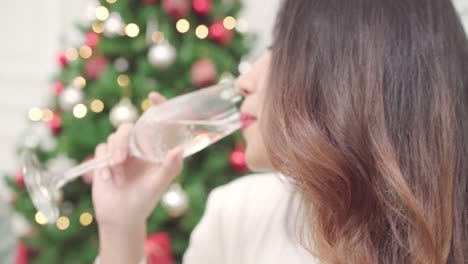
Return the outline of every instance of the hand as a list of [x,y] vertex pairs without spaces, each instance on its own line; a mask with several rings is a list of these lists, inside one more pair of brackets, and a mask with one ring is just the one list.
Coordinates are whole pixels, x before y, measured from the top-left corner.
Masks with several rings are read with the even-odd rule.
[[[92,184],[92,194],[96,219],[100,228],[104,226],[120,227],[118,226],[127,227],[137,225],[144,225],[147,219],[173,179],[179,174],[183,166],[182,157],[182,149],[178,148],[171,150],[162,164],[156,165],[136,158],[129,155],[129,138],[133,125],[129,124],[124,124],[119,127],[117,131],[109,136],[107,143],[100,144],[96,149],[95,153],[96,159],[111,154],[112,156],[111,161],[107,166],[97,169],[94,174]],[[150,93],[149,98],[154,105],[166,101],[166,99],[157,93]]]

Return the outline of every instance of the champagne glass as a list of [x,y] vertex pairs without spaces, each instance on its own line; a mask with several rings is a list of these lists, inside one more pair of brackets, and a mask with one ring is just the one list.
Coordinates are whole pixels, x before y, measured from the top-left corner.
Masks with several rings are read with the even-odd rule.
[[[153,106],[141,115],[132,129],[129,143],[130,155],[143,160],[156,164],[162,163],[168,151],[178,146],[183,147],[183,156],[187,157],[201,150],[236,131],[241,128],[240,114],[238,107],[243,98],[234,86],[233,82],[224,82],[176,97],[162,104]],[[57,199],[60,189],[68,183],[83,174],[110,163],[111,155],[96,159],[90,160],[68,170],[62,175],[53,175],[42,169],[35,155],[29,151],[22,153],[22,163],[25,182],[28,192],[35,207],[47,218],[49,223],[55,222],[59,215]]]

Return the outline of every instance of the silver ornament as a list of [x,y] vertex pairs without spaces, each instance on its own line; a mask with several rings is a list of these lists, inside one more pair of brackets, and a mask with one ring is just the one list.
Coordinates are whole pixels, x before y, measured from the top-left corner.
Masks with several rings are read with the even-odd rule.
[[162,200],[162,204],[169,216],[174,217],[172,218],[177,218],[181,216],[188,210],[189,206],[189,201],[187,193],[184,191],[179,183],[173,183],[170,187],[168,191],[163,195]]
[[71,111],[75,105],[79,104],[83,101],[84,97],[83,91],[79,88],[73,87],[74,86],[69,86],[64,90],[60,96],[59,101],[61,108],[66,111]]
[[122,18],[119,13],[113,12],[112,12],[104,23],[104,29],[103,34],[107,37],[113,37],[118,36],[123,34],[125,26],[125,24],[122,19]]
[[252,63],[248,60],[245,59],[243,60],[239,63],[238,68],[240,74],[244,74],[248,72],[251,68],[252,67]]
[[43,122],[36,122],[27,128],[24,134],[21,138],[22,138],[20,145],[22,147],[29,149],[33,149],[37,148],[40,144],[41,143],[41,139],[45,137],[48,137],[50,133],[50,128]]
[[149,50],[148,57],[150,64],[159,69],[163,69],[167,68],[173,64],[176,59],[177,53],[176,54],[176,49],[172,46],[166,41],[162,42],[164,43],[153,45]]
[[62,175],[69,169],[73,167],[77,164],[74,160],[63,154],[59,154],[59,155],[52,159],[48,161],[46,167],[48,172],[52,175]]
[[47,136],[43,137],[41,141],[39,143],[39,148],[44,151],[47,152],[49,152],[55,149],[57,145],[57,141],[56,140],[50,132]]
[[39,147],[42,150],[47,152],[51,151],[55,148],[57,144],[56,140],[53,136],[50,129],[46,123],[42,122],[35,123],[27,129],[21,138],[22,140],[20,146],[24,148],[30,149],[34,149]]
[[135,121],[138,117],[138,109],[131,103],[130,99],[126,98],[123,98],[118,104],[111,109],[110,114],[110,120],[112,124],[116,127],[124,123],[131,123]]
[[114,62],[114,66],[117,71],[121,73],[125,72],[127,71],[129,67],[129,63],[127,59],[123,57],[118,57]]

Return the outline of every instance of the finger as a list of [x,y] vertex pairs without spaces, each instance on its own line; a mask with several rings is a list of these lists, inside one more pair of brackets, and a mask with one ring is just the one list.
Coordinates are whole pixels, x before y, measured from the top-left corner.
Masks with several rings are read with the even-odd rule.
[[167,187],[172,181],[181,171],[183,167],[183,147],[177,147],[169,152],[166,157],[164,161],[158,171],[158,175],[156,177],[152,176],[150,180],[150,185],[153,190],[162,190],[167,188]]
[[108,146],[109,144],[108,151],[111,156],[110,165],[116,165],[122,163],[127,159],[129,151],[129,144],[130,136],[133,125],[131,124],[122,124],[115,133],[110,136],[108,140]]
[[167,98],[156,92],[151,92],[148,97],[152,104],[155,105],[163,103],[168,100],[167,99]]
[[[104,180],[109,180],[111,176],[111,174],[109,169],[107,166],[103,166],[105,167],[96,168],[94,172],[94,174],[95,176],[99,176]],[[95,159],[99,159],[107,155],[107,144],[102,143],[98,145],[95,150]],[[93,181],[97,178],[97,177],[93,177]]]
[[109,153],[111,153],[111,171],[112,177],[117,185],[120,186],[125,182],[125,174],[124,163],[129,156],[129,144],[130,136],[133,126],[134,125],[127,123],[129,124],[124,124],[119,127],[114,137],[110,138],[109,145]]

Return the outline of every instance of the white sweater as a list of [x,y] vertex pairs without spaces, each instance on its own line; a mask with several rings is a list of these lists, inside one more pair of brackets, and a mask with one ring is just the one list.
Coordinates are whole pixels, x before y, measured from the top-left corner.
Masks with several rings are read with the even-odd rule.
[[[183,264],[319,264],[319,261],[301,246],[295,236],[294,227],[298,210],[298,198],[284,177],[278,174],[258,174],[245,176],[215,189],[210,193],[203,217],[191,234],[189,246],[183,258]],[[144,259],[141,264],[145,263]]]
[[298,208],[298,198],[283,176],[276,174],[259,174],[242,177],[230,183],[215,189],[210,194],[204,215],[200,222],[191,235],[189,247],[184,255],[183,264],[280,264],[284,263],[305,264],[316,264],[320,262],[301,246],[295,236],[294,226]]

